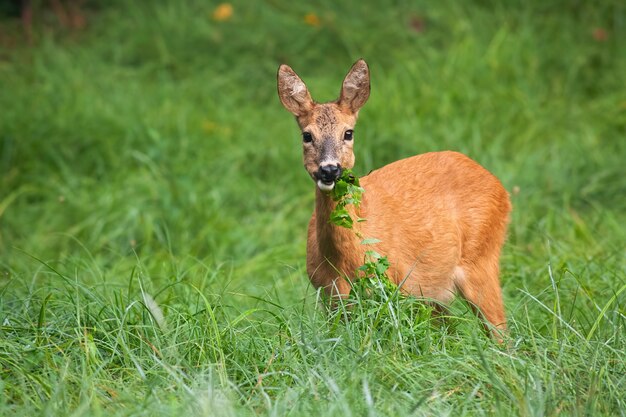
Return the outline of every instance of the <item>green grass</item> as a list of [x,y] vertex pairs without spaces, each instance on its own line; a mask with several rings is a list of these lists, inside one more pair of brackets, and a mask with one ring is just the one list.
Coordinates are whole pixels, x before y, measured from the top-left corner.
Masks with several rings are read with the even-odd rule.
[[[428,415],[626,416],[626,226],[626,6],[618,0],[591,3],[576,1],[388,2],[382,7],[358,1],[291,4],[286,1],[235,2],[232,20],[217,23],[210,18],[216,3],[163,1],[155,2],[89,2],[87,31],[66,33],[46,14],[36,21],[34,47],[21,42],[19,24],[4,16],[0,22],[0,400],[0,415],[137,416],[327,415],[348,416]],[[497,175],[512,193],[514,211],[502,262],[502,284],[511,334],[510,348],[503,348],[485,336],[465,303],[455,301],[450,319],[432,318],[426,305],[383,291],[369,298],[355,293],[354,306],[329,313],[321,305],[304,272],[306,227],[313,205],[313,185],[301,165],[301,147],[296,125],[276,97],[275,72],[280,63],[288,63],[304,78],[317,100],[333,100],[350,65],[361,56],[369,62],[373,89],[356,129],[356,172],[362,174],[397,159],[426,151],[452,149],[466,153]],[[311,12],[320,17],[321,27],[306,26],[304,16]],[[594,28],[605,28],[607,40],[594,39]],[[426,29],[417,32],[410,23],[422,19]]]

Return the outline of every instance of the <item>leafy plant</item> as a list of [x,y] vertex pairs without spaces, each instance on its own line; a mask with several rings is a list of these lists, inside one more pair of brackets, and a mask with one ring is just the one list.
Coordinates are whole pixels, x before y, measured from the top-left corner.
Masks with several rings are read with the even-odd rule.
[[345,169],[341,176],[336,182],[331,194],[332,199],[338,203],[335,208],[331,213],[329,221],[338,226],[352,229],[354,221],[346,208],[347,205],[351,204],[358,208],[359,207],[364,189],[360,187],[360,183],[358,177],[354,175],[350,169]]
[[387,277],[386,271],[388,270],[389,266],[389,262],[386,256],[382,256],[377,252],[373,250],[368,250],[365,254],[365,263],[356,270],[361,274],[360,278],[369,279]]
[[[332,190],[331,198],[338,203],[335,208],[331,213],[329,222],[338,226],[353,229],[354,221],[346,207],[347,205],[351,204],[358,208],[362,200],[362,196],[365,191],[360,185],[359,178],[349,169],[345,169]],[[374,286],[375,288],[381,286],[385,289],[395,293],[396,287],[389,279],[386,272],[390,265],[387,257],[380,254],[372,249],[365,252],[364,264],[357,269],[358,279],[365,280]],[[368,238],[362,240],[361,244],[368,245],[380,242],[375,238]],[[362,238],[360,231],[353,230],[358,237]],[[357,219],[357,221],[365,221],[365,219]]]

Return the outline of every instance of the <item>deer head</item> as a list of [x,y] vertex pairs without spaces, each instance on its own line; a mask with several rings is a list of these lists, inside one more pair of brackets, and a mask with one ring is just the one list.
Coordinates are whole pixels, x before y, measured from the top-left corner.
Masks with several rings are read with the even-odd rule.
[[344,79],[339,99],[326,103],[317,103],[313,101],[305,84],[297,74],[287,65],[281,65],[278,70],[278,93],[283,106],[295,116],[302,133],[304,167],[322,192],[329,192],[334,188],[335,182],[341,175],[342,169],[354,167],[354,155],[353,150],[354,134],[353,130],[356,123],[359,111],[369,97],[370,87],[369,69],[365,61],[360,59],[352,67]]

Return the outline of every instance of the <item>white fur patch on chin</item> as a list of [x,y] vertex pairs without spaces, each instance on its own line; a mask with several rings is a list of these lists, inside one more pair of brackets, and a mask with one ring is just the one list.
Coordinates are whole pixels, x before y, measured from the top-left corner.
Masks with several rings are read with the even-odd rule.
[[334,189],[335,184],[334,182],[330,184],[326,184],[324,183],[320,180],[318,180],[317,183],[318,188],[322,191],[325,192],[329,192]]

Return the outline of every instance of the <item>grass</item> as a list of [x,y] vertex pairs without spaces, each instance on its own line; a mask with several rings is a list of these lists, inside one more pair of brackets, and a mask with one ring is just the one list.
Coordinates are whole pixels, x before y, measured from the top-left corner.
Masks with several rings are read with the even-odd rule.
[[[214,3],[162,1],[144,5],[127,2],[88,3],[86,32],[64,33],[47,14],[36,20],[34,47],[23,44],[18,23],[4,16],[0,35],[0,302],[0,415],[84,416],[255,415],[523,415],[625,415],[626,200],[624,171],[626,122],[626,9],[621,2],[503,2],[495,0],[464,2],[390,2],[384,7],[358,1],[292,4],[284,1],[233,2],[233,18],[219,23],[211,19]],[[368,59],[372,74],[372,95],[356,128],[356,172],[362,174],[399,158],[426,151],[452,149],[467,153],[497,175],[512,194],[514,213],[502,261],[502,282],[511,333],[511,346],[504,349],[485,336],[465,304],[456,301],[448,321],[435,320],[426,306],[387,290],[370,297],[355,293],[352,308],[326,312],[304,273],[306,225],[313,205],[313,186],[301,166],[298,130],[275,96],[275,72],[280,62],[289,63],[305,80],[317,100],[334,100],[345,72],[359,56]],[[315,12],[321,26],[306,25],[304,15]]]

